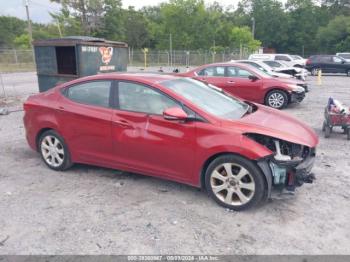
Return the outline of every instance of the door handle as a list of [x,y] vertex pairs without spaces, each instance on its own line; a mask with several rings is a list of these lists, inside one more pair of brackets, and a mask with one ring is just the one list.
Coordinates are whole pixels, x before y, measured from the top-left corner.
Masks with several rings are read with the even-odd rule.
[[227,83],[232,84],[236,83],[234,82],[236,81],[229,81],[231,80],[227,81]]
[[63,106],[59,106],[58,109],[60,111],[64,111],[64,107]]
[[124,128],[131,127],[131,125],[125,120],[117,120],[112,122],[115,123],[113,124],[120,126]]

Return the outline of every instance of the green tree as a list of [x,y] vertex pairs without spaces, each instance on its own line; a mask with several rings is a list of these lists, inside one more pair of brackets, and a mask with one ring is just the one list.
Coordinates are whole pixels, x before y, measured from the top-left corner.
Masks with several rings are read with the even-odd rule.
[[231,42],[234,47],[242,47],[242,46],[246,47],[251,51],[255,51],[261,46],[261,42],[259,40],[255,40],[252,36],[252,34],[249,27],[233,27],[231,31],[230,38]]
[[312,0],[288,0],[286,7],[288,18],[288,41],[286,41],[287,45],[284,50],[287,52],[303,54],[304,52],[311,53],[318,49],[316,38],[317,31],[319,26],[323,26],[327,24],[330,18],[330,14],[326,8],[315,5]]
[[124,20],[124,24],[125,36],[124,40],[128,43],[130,47],[135,48],[139,48],[143,47],[148,46],[149,42],[149,35],[147,27],[147,22],[143,14],[135,10],[134,9],[133,7],[129,7],[129,8],[126,12]]
[[102,25],[102,18],[104,10],[103,8],[105,3],[105,0],[52,0],[50,1],[58,3],[62,5],[62,10],[72,10],[72,15],[80,20],[80,24],[82,32],[87,35],[96,33],[97,31],[101,29]]
[[286,14],[280,1],[274,0],[242,0],[239,6],[239,16],[243,18],[242,21],[246,21],[247,25],[251,25],[251,19],[254,18],[256,26],[255,34],[255,38],[260,40],[265,48],[266,47],[274,48],[279,52],[287,48],[287,43],[289,38],[288,29],[288,18]]
[[56,13],[50,13],[50,14],[53,19],[53,24],[54,22],[61,31],[62,35],[63,36],[76,35],[80,35],[84,34],[84,33],[81,26],[81,22],[79,18],[72,15],[68,7],[69,6],[63,5],[61,8],[60,12]]
[[338,16],[331,20],[328,25],[324,27],[320,27],[318,31],[317,36],[318,43],[321,48],[320,49],[321,52],[327,52],[331,53],[347,51],[350,50],[350,16]]
[[19,19],[14,17],[4,16],[0,16],[0,36],[1,34],[0,41],[0,48],[4,48],[13,47],[15,38],[25,33],[26,31],[26,25],[25,21]]
[[122,9],[122,4],[121,0],[105,0],[104,7],[103,6],[104,11],[104,15],[102,18],[102,28],[96,34],[97,36],[101,36],[108,39],[113,40],[121,40],[125,38],[125,28],[124,24],[125,16],[126,11]]
[[14,44],[16,48],[23,49],[30,49],[31,47],[29,34],[20,34],[22,35],[18,36],[14,39]]

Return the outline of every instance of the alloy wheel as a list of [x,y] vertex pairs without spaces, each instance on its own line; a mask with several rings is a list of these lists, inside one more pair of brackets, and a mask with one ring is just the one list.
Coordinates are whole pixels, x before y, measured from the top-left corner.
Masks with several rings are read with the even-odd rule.
[[247,203],[253,198],[255,191],[255,182],[252,176],[247,169],[242,166],[238,164],[232,163],[224,163],[215,168],[212,173],[210,179],[210,184],[213,192],[218,199],[228,205],[237,206],[245,205]]
[[62,144],[59,140],[59,139],[53,136],[49,135],[43,138],[41,144],[41,152],[44,159],[46,163],[50,166],[54,167],[58,167],[62,165],[64,161],[65,151],[64,153],[64,148]]
[[268,102],[269,106],[270,106],[274,108],[281,108],[284,104],[285,103],[285,99],[283,95],[279,93],[275,92],[276,93],[272,93],[268,98]]

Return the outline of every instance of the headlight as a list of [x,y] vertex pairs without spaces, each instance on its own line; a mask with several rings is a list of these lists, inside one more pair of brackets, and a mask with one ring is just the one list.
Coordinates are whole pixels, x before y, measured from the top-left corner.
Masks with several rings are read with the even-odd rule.
[[303,87],[292,84],[287,84],[288,87],[292,89],[292,91],[297,92],[305,92],[305,89]]

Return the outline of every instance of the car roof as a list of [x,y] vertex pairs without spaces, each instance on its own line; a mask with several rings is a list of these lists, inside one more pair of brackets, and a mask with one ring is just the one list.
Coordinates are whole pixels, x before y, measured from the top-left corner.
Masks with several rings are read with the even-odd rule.
[[180,77],[175,75],[162,73],[153,73],[141,72],[143,73],[135,72],[125,72],[119,73],[121,72],[115,73],[106,73],[89,76],[84,77],[68,82],[61,86],[66,86],[82,82],[88,81],[99,80],[103,80],[107,79],[112,80],[128,80],[145,83],[149,84],[153,84],[168,80],[170,80],[179,79]]

